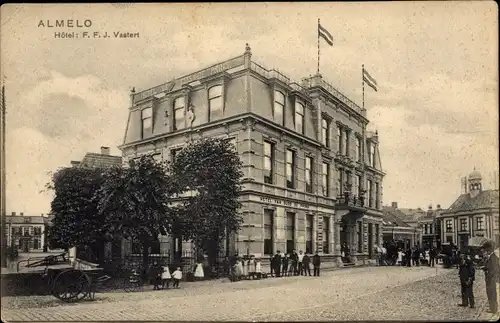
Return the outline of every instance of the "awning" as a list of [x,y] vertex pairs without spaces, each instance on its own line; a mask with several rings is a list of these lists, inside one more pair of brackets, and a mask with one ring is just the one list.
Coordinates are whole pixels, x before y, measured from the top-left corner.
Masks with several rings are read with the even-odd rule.
[[484,243],[488,242],[488,241],[493,243],[494,242],[490,239],[484,237],[478,236],[476,236],[469,239],[468,244],[469,246],[474,247],[481,247],[485,244]]

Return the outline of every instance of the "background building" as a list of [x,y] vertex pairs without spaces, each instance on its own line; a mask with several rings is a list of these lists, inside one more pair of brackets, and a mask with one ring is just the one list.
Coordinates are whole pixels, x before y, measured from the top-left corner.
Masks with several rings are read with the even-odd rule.
[[[268,256],[278,251],[286,252],[294,249],[318,253],[340,265],[340,247],[342,242],[349,243],[354,262],[373,257],[373,246],[382,240],[382,181],[384,176],[378,146],[379,134],[367,131],[368,120],[365,111],[317,75],[303,79],[299,85],[275,70],[269,70],[251,60],[251,52],[248,45],[243,55],[147,90],[131,94],[131,102],[124,143],[121,147],[124,163],[145,154],[153,154],[159,160],[171,160],[188,140],[206,137],[221,137],[230,139],[243,162],[244,184],[241,200],[244,223],[241,230],[233,236],[228,252],[250,253],[258,257]],[[175,252],[180,248],[191,248],[188,244],[173,241],[168,248]]]
[[482,177],[479,171],[474,170],[466,179],[468,186],[465,190],[448,209],[443,211],[439,216],[441,228],[441,241],[454,243],[462,249],[468,246],[469,240],[473,237],[485,237],[494,240],[498,246],[500,242],[499,231],[499,190],[484,190],[482,186]]
[[405,219],[405,215],[402,211],[398,209],[396,202],[393,202],[390,207],[385,205],[383,208],[383,241],[386,242],[394,241],[402,250],[406,250],[408,247],[412,247],[416,245],[421,245],[422,231],[419,227],[410,225]]
[[20,252],[26,253],[33,252],[43,252],[46,241],[46,235],[45,233],[48,222],[48,217],[43,215],[39,216],[29,216],[22,213],[16,216],[16,212],[12,212],[12,214],[6,217],[6,225],[5,230],[7,241],[7,246],[11,246],[15,248]]

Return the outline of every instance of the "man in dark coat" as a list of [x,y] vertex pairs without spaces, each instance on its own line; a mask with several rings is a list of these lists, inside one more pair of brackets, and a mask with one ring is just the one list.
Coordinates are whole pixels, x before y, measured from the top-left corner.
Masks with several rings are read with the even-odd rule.
[[292,263],[292,269],[293,275],[297,275],[297,270],[298,256],[296,252],[296,250],[292,250],[292,252],[290,256],[290,260]]
[[276,277],[280,277],[281,275],[280,271],[281,263],[281,254],[279,250],[274,256],[273,259],[274,268],[274,272]]
[[459,269],[459,275],[461,286],[462,303],[457,305],[459,306],[466,307],[470,305],[470,308],[474,308],[474,304],[473,283],[475,279],[475,269],[473,264],[472,259],[468,258],[469,257],[462,256],[460,260]]
[[314,276],[320,276],[320,270],[321,260],[320,255],[319,257],[317,250],[315,254],[313,257],[313,265],[314,267],[313,272]]
[[284,277],[288,276],[288,272],[289,258],[287,254],[286,253],[282,259],[282,276]]
[[311,276],[310,265],[310,258],[308,254],[306,253],[305,253],[303,258],[303,262],[302,269],[305,277],[306,275]]
[[436,248],[432,247],[431,247],[429,251],[429,261],[428,266],[430,266],[434,267],[435,263],[436,252]]
[[497,296],[496,285],[499,281],[499,265],[499,260],[498,256],[494,253],[494,249],[491,242],[486,242],[483,246],[486,255],[485,256],[484,266],[483,269],[485,273],[486,291],[489,305],[489,313],[498,313],[498,301]]

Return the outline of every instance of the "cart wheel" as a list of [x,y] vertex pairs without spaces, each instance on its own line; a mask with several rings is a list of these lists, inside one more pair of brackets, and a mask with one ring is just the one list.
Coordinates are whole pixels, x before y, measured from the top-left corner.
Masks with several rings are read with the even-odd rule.
[[91,281],[87,274],[82,271],[73,269],[67,269],[58,274],[55,278],[52,284],[52,295],[62,301],[67,302],[77,302],[81,300],[86,297],[90,297],[91,289]]

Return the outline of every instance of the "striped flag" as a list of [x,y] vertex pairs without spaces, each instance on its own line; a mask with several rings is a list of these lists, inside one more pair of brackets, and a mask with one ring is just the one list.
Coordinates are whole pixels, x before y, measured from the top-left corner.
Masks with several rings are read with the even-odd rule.
[[363,68],[363,81],[367,84],[373,89],[376,91],[377,91],[377,83],[375,79]]
[[333,46],[333,38],[331,34],[323,27],[318,23],[318,36],[322,37],[330,46]]

